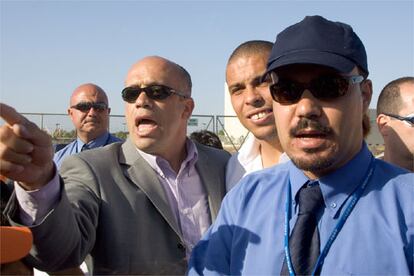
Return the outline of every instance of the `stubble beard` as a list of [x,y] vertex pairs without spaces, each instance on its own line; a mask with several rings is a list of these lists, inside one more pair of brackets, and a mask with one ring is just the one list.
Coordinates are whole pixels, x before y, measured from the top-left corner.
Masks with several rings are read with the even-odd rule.
[[325,152],[320,152],[320,150],[304,149],[305,157],[297,156],[293,155],[289,156],[296,167],[304,171],[310,172],[316,175],[322,174],[330,170],[334,164],[336,160],[336,156],[338,151],[337,147],[332,146],[324,151],[328,151],[327,154],[322,154]]

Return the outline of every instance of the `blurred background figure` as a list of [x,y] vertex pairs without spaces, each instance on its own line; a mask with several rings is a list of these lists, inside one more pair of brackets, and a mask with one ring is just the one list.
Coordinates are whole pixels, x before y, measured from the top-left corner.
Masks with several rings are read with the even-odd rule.
[[414,172],[414,77],[403,77],[392,81],[386,85],[380,93],[377,105],[377,124],[380,132],[384,139],[385,148],[383,158],[386,161],[407,169]]
[[204,145],[212,147],[219,149],[223,149],[223,147],[220,138],[213,132],[206,130],[199,130],[201,131],[196,131],[191,133],[190,135],[190,139]]
[[103,89],[96,85],[91,83],[81,85],[74,90],[70,99],[70,105],[67,111],[71,119],[76,130],[77,139],[55,153],[54,160],[59,169],[65,157],[85,150],[104,146],[111,143],[120,141],[122,140],[114,136],[109,133],[109,119],[110,109],[107,96]]

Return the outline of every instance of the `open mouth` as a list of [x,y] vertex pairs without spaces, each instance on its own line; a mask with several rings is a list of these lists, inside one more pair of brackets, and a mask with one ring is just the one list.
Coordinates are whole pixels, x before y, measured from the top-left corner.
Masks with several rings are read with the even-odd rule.
[[148,119],[139,119],[136,125],[137,126],[137,130],[139,135],[147,135],[151,133],[157,126],[157,124],[154,120]]

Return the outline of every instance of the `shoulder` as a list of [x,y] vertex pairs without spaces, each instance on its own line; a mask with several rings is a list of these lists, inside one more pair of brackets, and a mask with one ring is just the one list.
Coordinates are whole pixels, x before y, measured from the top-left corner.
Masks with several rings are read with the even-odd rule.
[[244,175],[245,175],[246,171],[245,167],[242,165],[238,158],[239,153],[238,152],[234,154],[233,154],[228,161],[226,167],[226,190],[228,191],[237,184]]
[[76,164],[84,162],[96,167],[97,166],[108,166],[108,162],[109,163],[117,162],[122,143],[123,142],[115,142],[103,147],[95,148],[87,151],[81,152],[75,155],[71,155],[66,158],[65,159],[62,165],[65,164]]
[[411,206],[414,199],[414,173],[381,160],[377,159],[375,161],[375,168],[372,181],[373,184],[369,190],[373,191],[376,195],[384,199],[389,203],[394,200],[401,204],[407,204]]
[[243,171],[242,176],[243,176],[245,172],[246,171],[238,158],[239,154],[238,152],[233,154],[232,154],[230,158],[228,159],[227,164],[227,168],[226,170],[228,174],[232,174],[234,173],[239,174],[239,171]]
[[414,182],[414,173],[411,172],[403,168],[394,165],[379,159],[375,159],[375,176],[380,180],[385,183],[398,183],[398,185],[413,188]]
[[123,140],[115,136],[116,135],[108,134],[110,135],[109,142],[110,143],[118,142],[122,142]]
[[240,164],[240,162],[238,158],[238,157],[240,153],[239,152],[235,152],[237,153],[232,154],[229,159],[228,162],[228,166],[236,166]]
[[256,197],[260,198],[264,195],[270,192],[278,194],[283,190],[285,185],[289,180],[289,170],[288,163],[286,163],[277,165],[264,169],[250,173],[245,176],[240,180],[239,184],[229,191],[229,197],[237,197],[238,199]]
[[194,142],[195,146],[196,146],[197,150],[200,154],[204,154],[211,158],[222,160],[226,162],[230,158],[231,154],[224,150],[216,149],[216,148],[203,145],[197,142]]
[[59,150],[54,154],[54,160],[59,160],[67,155],[71,154],[70,150],[73,148],[76,142],[76,140],[73,141],[65,146]]

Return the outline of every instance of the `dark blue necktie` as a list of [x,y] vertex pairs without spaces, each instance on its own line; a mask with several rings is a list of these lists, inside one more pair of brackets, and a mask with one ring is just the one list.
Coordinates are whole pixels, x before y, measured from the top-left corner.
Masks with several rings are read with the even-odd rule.
[[[299,210],[298,217],[289,240],[289,247],[292,264],[296,275],[308,275],[312,274],[313,269],[320,253],[320,246],[319,233],[317,225],[317,215],[318,213],[324,205],[323,198],[319,185],[317,182],[310,185],[306,185],[301,188],[298,194]],[[287,264],[285,259],[282,269],[281,275],[289,275]],[[319,274],[318,270],[315,274]]]

